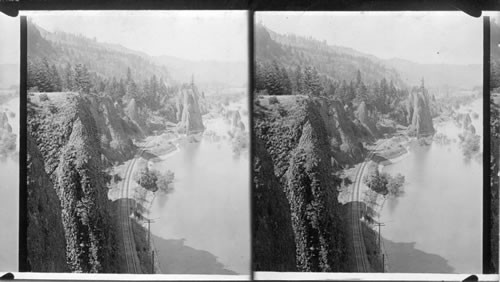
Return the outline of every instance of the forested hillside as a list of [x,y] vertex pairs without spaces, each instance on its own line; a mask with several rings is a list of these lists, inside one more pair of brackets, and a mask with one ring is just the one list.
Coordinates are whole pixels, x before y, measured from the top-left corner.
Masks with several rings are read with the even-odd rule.
[[[154,63],[148,56],[121,46],[103,43],[85,37],[58,31],[59,32],[49,32],[38,26],[32,22],[28,22],[28,57],[45,58],[55,65],[58,70],[65,68],[68,63],[72,65],[81,64],[94,71],[96,75],[110,79],[114,77],[118,80],[126,77],[126,69],[129,68],[133,70],[133,75],[140,81],[151,78],[154,75],[167,81],[169,76],[167,69]],[[27,61],[33,61],[32,58]]]
[[407,96],[406,86],[399,77],[397,72],[377,62],[373,56],[363,54],[347,48],[333,47],[311,38],[306,38],[293,35],[280,35],[258,24],[255,29],[255,90],[259,93],[264,91],[270,95],[308,94],[331,97],[342,101],[345,105],[358,106],[363,100],[371,110],[375,106],[380,112],[388,113],[391,107],[396,107],[397,102]]

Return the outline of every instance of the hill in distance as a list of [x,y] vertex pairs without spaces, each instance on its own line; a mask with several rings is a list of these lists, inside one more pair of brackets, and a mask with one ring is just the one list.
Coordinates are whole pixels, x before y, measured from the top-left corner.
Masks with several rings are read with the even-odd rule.
[[68,62],[72,64],[84,64],[91,70],[104,77],[124,78],[128,67],[132,70],[132,75],[140,80],[149,78],[153,75],[161,77],[170,84],[190,82],[193,75],[197,84],[203,88],[246,87],[248,68],[246,62],[200,61],[194,61],[182,59],[167,55],[157,56],[151,56],[143,52],[130,49],[118,44],[102,42],[81,35],[77,35],[59,31],[49,32],[30,21],[28,31],[28,55],[40,58],[46,57],[51,61],[62,67]]
[[370,54],[363,53],[352,48],[343,46],[329,45],[326,41],[322,41],[309,37],[298,36],[293,34],[280,34],[273,31],[261,24],[257,24],[255,29],[256,61],[269,61],[276,60],[285,65],[286,68],[292,68],[296,65],[313,65],[320,73],[338,81],[344,80],[349,81],[355,79],[357,69],[362,73],[363,79],[369,83],[380,80],[384,77],[388,80],[392,80],[397,88],[419,85],[423,77],[426,85],[434,92],[452,91],[462,89],[471,89],[482,84],[482,64],[467,65],[449,64],[422,64],[399,58],[389,59],[382,59]]

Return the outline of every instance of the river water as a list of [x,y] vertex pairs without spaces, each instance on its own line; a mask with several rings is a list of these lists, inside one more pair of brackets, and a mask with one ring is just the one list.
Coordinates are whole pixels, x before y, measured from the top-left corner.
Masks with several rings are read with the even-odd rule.
[[[0,271],[17,271],[18,243],[18,229],[19,177],[19,166],[17,156],[12,157],[0,157],[0,221],[2,225],[0,229]],[[6,103],[0,106],[1,113],[6,111],[9,119],[9,123],[15,133],[19,136],[19,98],[13,98]],[[18,154],[19,144],[19,138],[16,146],[17,150],[16,155]],[[14,113],[16,117],[11,117],[10,113]]]
[[[209,273],[229,274],[225,269],[234,274],[249,274],[250,264],[249,154],[248,149],[239,154],[234,153],[227,134],[230,125],[219,117],[208,120],[204,118],[205,132],[215,132],[219,137],[217,141],[205,134],[199,142],[179,142],[177,151],[166,156],[160,156],[161,161],[154,164],[154,168],[164,172],[169,169],[175,173],[174,190],[168,195],[159,193],[152,205],[149,216],[156,221],[150,225],[152,232],[156,237],[154,243],[159,255],[161,273]],[[247,129],[248,127],[248,116],[245,103],[240,103],[240,113]],[[235,104],[227,106],[234,108]]]
[[[465,273],[481,273],[482,257],[482,158],[465,160],[457,141],[447,145],[441,145],[434,142],[428,146],[419,146],[416,142],[410,145],[410,152],[407,157],[394,164],[385,167],[383,170],[392,174],[401,173],[406,177],[405,195],[399,198],[387,200],[380,214],[380,221],[386,224],[381,229],[388,258],[389,272],[442,272]],[[471,119],[477,134],[482,135],[482,100],[478,99],[466,106],[462,106],[458,111],[478,113],[479,117]],[[438,133],[446,134],[450,139],[458,139],[458,134],[462,131],[451,121],[450,121],[434,125]]]

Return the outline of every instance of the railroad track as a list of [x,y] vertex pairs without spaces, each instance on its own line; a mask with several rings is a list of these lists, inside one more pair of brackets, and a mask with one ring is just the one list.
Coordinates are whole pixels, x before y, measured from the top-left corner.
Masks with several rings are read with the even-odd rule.
[[[368,261],[366,249],[362,232],[362,228],[360,218],[360,213],[359,206],[353,204],[351,210],[352,234],[352,238],[356,263],[356,272],[371,272],[371,267]],[[376,150],[386,142],[383,142],[375,147],[368,155],[358,169],[355,176],[354,187],[351,200],[352,200],[352,203],[356,202],[360,203],[360,187],[362,180],[363,173],[368,163],[374,155]]]
[[137,155],[131,161],[128,165],[125,173],[125,177],[122,185],[121,194],[121,198],[124,199],[121,203],[120,208],[120,217],[122,233],[122,237],[124,245],[127,270],[127,273],[142,273],[140,264],[136,249],[135,241],[131,221],[130,214],[134,207],[130,207],[130,201],[128,201],[129,197],[130,183],[132,180],[132,173],[135,165],[139,157],[143,154],[144,150],[140,149]]

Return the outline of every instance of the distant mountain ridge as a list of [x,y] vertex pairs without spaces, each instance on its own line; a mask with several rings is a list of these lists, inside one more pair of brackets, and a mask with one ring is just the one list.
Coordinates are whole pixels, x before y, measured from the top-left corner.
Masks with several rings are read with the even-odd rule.
[[422,76],[425,80],[425,84],[430,87],[443,89],[444,88],[464,88],[469,89],[482,84],[482,64],[476,64],[463,65],[453,64],[422,64],[399,58],[394,58],[392,59],[384,60],[385,64],[399,71],[404,82],[411,85],[416,85],[420,83]]
[[166,55],[152,57],[154,60],[160,64],[168,68],[173,79],[180,81],[190,81],[193,76],[197,85],[207,88],[240,87],[246,87],[248,79],[248,65],[244,62],[231,62],[207,60],[208,61],[194,61]]
[[[193,75],[198,85],[202,87],[222,88],[227,87],[246,87],[248,77],[247,73],[248,67],[245,62],[203,61],[193,61],[166,55],[158,56],[151,56],[141,51],[133,50],[118,44],[102,42],[81,35],[77,35],[60,31],[50,32],[30,22],[31,33],[29,37],[33,42],[29,43],[29,54],[36,57],[47,57],[61,65],[68,61],[74,63],[82,63],[88,65],[89,69],[107,77],[125,77],[126,72],[117,72],[116,70],[125,70],[130,67],[134,76],[140,79],[148,78],[154,74],[163,78],[168,83],[181,83],[190,82]],[[60,57],[54,57],[55,53],[64,55]]]
[[364,78],[370,83],[383,77],[393,81],[397,87],[419,85],[423,77],[427,87],[435,91],[437,90],[470,89],[476,86],[482,85],[482,64],[467,65],[451,64],[422,64],[399,58],[387,59],[382,59],[370,54],[364,53],[349,47],[328,44],[325,40],[321,41],[310,37],[299,36],[292,34],[280,34],[261,24],[257,24],[255,29],[256,55],[256,60],[271,60],[276,59],[282,62],[287,62],[290,66],[304,61],[315,66],[321,72],[338,81],[343,80],[349,81],[355,78],[356,70],[360,70]]
[[362,53],[348,47],[334,46],[329,45],[324,41],[320,41],[312,38],[308,38],[291,34],[283,35],[275,32],[262,25],[257,24],[255,28],[255,57],[257,61],[264,62],[269,62],[276,60],[285,65],[285,68],[290,69],[298,65],[306,66],[310,65],[315,67],[319,73],[334,80],[339,82],[344,80],[348,82],[356,79],[358,69],[363,76],[363,80],[370,84],[378,82],[384,78],[388,80],[392,80],[396,87],[401,88],[406,86],[400,77],[398,72],[393,69],[388,67],[375,57],[371,55]]
[[36,58],[41,59],[46,58],[59,67],[63,67],[68,63],[74,65],[79,64],[83,64],[87,66],[89,70],[96,72],[98,75],[109,78],[116,77],[117,79],[126,77],[127,68],[131,69],[134,76],[140,80],[148,79],[153,75],[161,77],[167,82],[171,79],[167,68],[157,64],[146,55],[118,45],[108,44],[104,44],[95,40],[80,35],[76,35],[64,32],[49,32],[38,26],[32,22],[28,22],[28,55],[31,59]]

